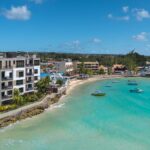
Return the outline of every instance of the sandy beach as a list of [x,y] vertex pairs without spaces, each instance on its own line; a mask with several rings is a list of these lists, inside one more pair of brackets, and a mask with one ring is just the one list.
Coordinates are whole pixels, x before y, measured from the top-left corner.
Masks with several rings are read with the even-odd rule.
[[121,78],[124,76],[116,75],[103,75],[101,76],[94,76],[90,78],[81,80],[77,79],[74,79],[70,81],[68,86],[67,89],[67,94],[70,94],[74,88],[82,84],[83,84],[96,81],[101,80],[112,79],[117,78]]

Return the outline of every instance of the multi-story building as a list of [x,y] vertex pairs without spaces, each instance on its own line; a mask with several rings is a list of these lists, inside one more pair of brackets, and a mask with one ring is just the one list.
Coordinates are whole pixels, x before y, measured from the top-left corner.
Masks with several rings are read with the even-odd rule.
[[[91,70],[95,72],[99,70],[99,63],[97,62],[83,62],[83,68],[86,69]],[[79,61],[75,62],[74,63],[74,67],[77,72],[80,68],[82,64],[82,62],[77,62]]]
[[56,71],[57,69],[59,73],[60,72],[67,74],[71,74],[70,75],[74,73],[74,66],[72,60],[68,59],[66,59],[66,60],[58,62],[53,63],[55,64]]
[[30,92],[34,92],[35,88],[34,89],[35,84],[40,78],[40,59],[34,55],[32,56],[18,56],[13,58],[9,58],[5,56],[1,56],[0,59],[0,105],[10,103],[10,102],[12,99],[13,93],[13,89],[19,89],[21,95],[22,94],[28,93]]
[[102,65],[100,65],[99,68],[100,71],[102,69],[106,75],[107,73],[108,75],[108,67],[106,67]]
[[115,74],[123,75],[127,70],[126,66],[121,64],[114,64],[112,68],[112,73]]
[[61,73],[68,74],[72,75],[74,72],[74,66],[72,60],[68,59],[66,59],[62,61],[50,61],[46,63],[41,63],[41,67],[45,70],[49,72]]

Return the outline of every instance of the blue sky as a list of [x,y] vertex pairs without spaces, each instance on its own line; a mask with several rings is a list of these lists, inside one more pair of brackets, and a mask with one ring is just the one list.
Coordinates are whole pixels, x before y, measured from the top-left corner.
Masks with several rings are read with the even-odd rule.
[[0,0],[0,50],[3,51],[9,50],[44,51],[67,52],[80,53],[107,53],[124,54],[131,50],[135,48],[140,54],[150,55],[150,0]]

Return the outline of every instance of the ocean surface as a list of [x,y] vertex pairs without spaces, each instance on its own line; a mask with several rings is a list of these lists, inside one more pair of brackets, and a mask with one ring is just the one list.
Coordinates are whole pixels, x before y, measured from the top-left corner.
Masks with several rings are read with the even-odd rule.
[[[59,104],[55,105],[55,107],[49,109],[44,113],[31,119],[24,120],[8,127],[0,130],[0,150],[150,150],[150,79],[142,78],[135,78],[139,85],[137,86],[145,91],[139,94],[135,93],[130,93],[129,90],[136,87],[127,85],[127,79],[119,79],[119,83],[112,83],[112,80],[98,81],[91,83],[87,83],[79,86],[75,89],[67,96],[62,99]],[[97,97],[91,96],[91,93],[97,89],[101,89],[108,94],[104,97]],[[106,87],[106,85],[110,85],[113,87]]]

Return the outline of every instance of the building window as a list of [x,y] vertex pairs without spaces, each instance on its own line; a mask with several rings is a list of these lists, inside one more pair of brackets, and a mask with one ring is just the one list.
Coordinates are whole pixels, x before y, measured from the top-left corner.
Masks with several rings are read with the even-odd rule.
[[9,67],[11,67],[11,61],[9,61]]
[[23,77],[24,76],[24,72],[22,71],[20,72],[19,73],[19,77]]
[[38,80],[38,76],[35,76],[34,79],[35,81]]
[[15,64],[15,59],[13,62],[14,66]]
[[17,61],[16,62],[16,67],[24,67],[24,60],[19,60]]
[[6,93],[10,96],[12,96],[12,90],[10,91],[9,91]]
[[0,61],[0,69],[2,69],[2,61]]
[[23,88],[19,88],[20,93],[23,93],[24,92]]
[[34,64],[35,66],[39,66],[40,65],[40,61],[38,60],[34,60]]
[[7,61],[5,61],[5,65],[6,69],[8,66],[7,65]]
[[13,85],[12,82],[8,82],[8,86],[11,87]]
[[23,80],[17,80],[16,83],[16,85],[22,85],[23,84]]
[[38,69],[34,69],[34,73],[37,74],[38,74]]

